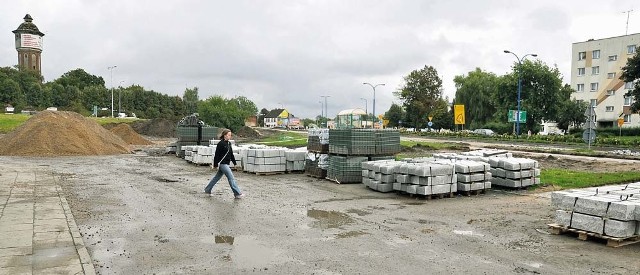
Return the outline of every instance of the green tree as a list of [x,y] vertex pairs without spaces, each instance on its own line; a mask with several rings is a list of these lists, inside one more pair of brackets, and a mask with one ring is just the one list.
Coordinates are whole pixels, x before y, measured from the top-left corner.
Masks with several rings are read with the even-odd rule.
[[60,78],[54,80],[54,82],[66,87],[67,86],[74,86],[81,90],[82,90],[86,87],[91,86],[106,86],[103,78],[98,76],[92,75],[88,73],[82,69],[78,68],[78,69],[73,70],[63,74]]
[[522,82],[521,95],[521,110],[527,112],[527,120],[526,124],[521,124],[520,132],[522,133],[528,130],[535,130],[542,121],[553,121],[557,119],[558,115],[561,111],[561,107],[565,102],[570,100],[570,93],[562,92],[562,76],[557,68],[552,68],[539,60],[534,61],[526,60],[519,66],[515,62],[512,73],[504,76],[499,92],[493,95],[496,105],[496,110],[494,119],[499,122],[506,120],[507,116],[508,110],[517,110],[517,91],[519,73],[521,73]]
[[634,99],[631,105],[631,111],[635,113],[640,110],[640,51],[640,47],[636,47],[636,52],[634,56],[628,59],[627,63],[622,69],[622,74],[620,79],[628,83],[633,82],[633,89],[629,90],[625,95]]
[[187,88],[185,91],[182,99],[184,103],[186,110],[187,113],[190,114],[194,113],[197,111],[197,107],[199,100],[198,91],[198,87],[193,87],[195,88],[189,89]]
[[483,71],[479,67],[475,71],[468,72],[468,75],[461,75],[454,77],[454,81],[456,88],[454,104],[460,104],[465,106],[465,128],[470,129],[483,128],[486,123],[490,122],[494,118],[496,111],[496,107],[493,101],[494,94],[497,94],[499,90],[500,77],[492,73]]
[[387,127],[399,127],[401,123],[399,122],[403,121],[402,126],[404,122],[405,113],[401,106],[397,104],[393,103],[392,104],[389,109],[384,115],[385,119],[389,120]]
[[403,101],[403,106],[406,111],[406,115],[407,125],[411,125],[417,128],[426,124],[428,116],[438,117],[445,114],[447,110],[446,107],[447,104],[443,97],[442,86],[442,81],[434,67],[430,66],[426,66],[422,69],[413,71],[408,75],[404,77],[405,85],[398,91],[393,93]]
[[264,127],[264,120],[266,116],[269,112],[270,111],[263,107],[258,115],[257,122],[259,127]]
[[245,97],[242,96],[230,99],[223,98],[222,96],[216,95],[210,97],[204,101],[200,101],[198,105],[198,112],[201,119],[209,125],[219,127],[228,128],[234,131],[236,131],[244,126],[244,120],[249,116],[257,114],[257,109],[254,103]]

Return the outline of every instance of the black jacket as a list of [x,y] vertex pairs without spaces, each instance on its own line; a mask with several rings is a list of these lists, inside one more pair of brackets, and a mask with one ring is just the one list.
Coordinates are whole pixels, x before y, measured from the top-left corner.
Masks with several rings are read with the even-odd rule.
[[230,164],[231,161],[235,165],[237,165],[236,162],[233,152],[232,146],[230,142],[228,141],[222,140],[217,144],[214,156],[214,164],[213,162],[214,167],[218,167],[219,164]]

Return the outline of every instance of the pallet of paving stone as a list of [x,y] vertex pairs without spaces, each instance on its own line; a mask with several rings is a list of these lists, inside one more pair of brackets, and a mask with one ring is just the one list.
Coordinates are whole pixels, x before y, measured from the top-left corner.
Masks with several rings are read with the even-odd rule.
[[638,243],[640,242],[640,235],[632,236],[633,237],[619,238],[613,237],[600,234],[577,229],[557,224],[547,224],[551,230],[551,234],[555,235],[572,234],[576,234],[578,239],[585,241],[590,239],[595,239],[605,241],[608,247],[619,247],[628,245]]

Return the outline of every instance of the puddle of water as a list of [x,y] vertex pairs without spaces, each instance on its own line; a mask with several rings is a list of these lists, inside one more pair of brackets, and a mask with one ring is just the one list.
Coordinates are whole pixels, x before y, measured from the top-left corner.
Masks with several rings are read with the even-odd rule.
[[265,244],[255,239],[255,237],[243,236],[236,237],[233,245],[233,249],[229,255],[228,259],[232,262],[239,268],[258,268],[272,266],[295,260],[280,250],[275,248],[269,247]]
[[223,243],[232,245],[234,244],[234,240],[235,238],[233,236],[217,235],[215,237],[215,243],[218,244]]
[[483,236],[485,235],[475,233],[472,231],[453,230],[453,233],[458,235],[473,236]]
[[359,216],[363,216],[367,215],[372,214],[372,212],[364,210],[358,209],[351,209],[347,210],[347,213],[351,213],[356,214]]
[[350,232],[345,232],[334,235],[336,236],[336,239],[340,239],[347,238],[356,237],[364,235],[366,235],[370,234],[362,231],[348,231]]
[[321,210],[311,209],[307,211],[307,216],[317,220],[313,223],[313,227],[318,228],[324,229],[337,228],[341,226],[353,223],[354,221],[350,216],[344,213],[339,212],[335,211],[327,211]]

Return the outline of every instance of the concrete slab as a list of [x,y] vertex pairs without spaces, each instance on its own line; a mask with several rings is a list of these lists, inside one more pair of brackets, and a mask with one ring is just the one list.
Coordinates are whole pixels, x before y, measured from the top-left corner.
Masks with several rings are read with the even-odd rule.
[[609,219],[604,221],[605,223],[604,234],[609,236],[623,238],[631,237],[635,235],[636,229],[639,223],[635,221],[621,221]]
[[574,212],[596,216],[603,217],[607,214],[607,210],[609,207],[610,203],[616,201],[616,200],[608,197],[593,196],[589,197],[581,197],[577,198],[574,208]]
[[571,227],[574,228],[583,230],[594,233],[603,234],[604,232],[604,220],[600,217],[577,213],[574,212],[572,216]]
[[572,212],[570,211],[560,210],[556,210],[555,213],[555,220],[554,218],[555,223],[556,223],[563,226],[570,226],[571,222]]

